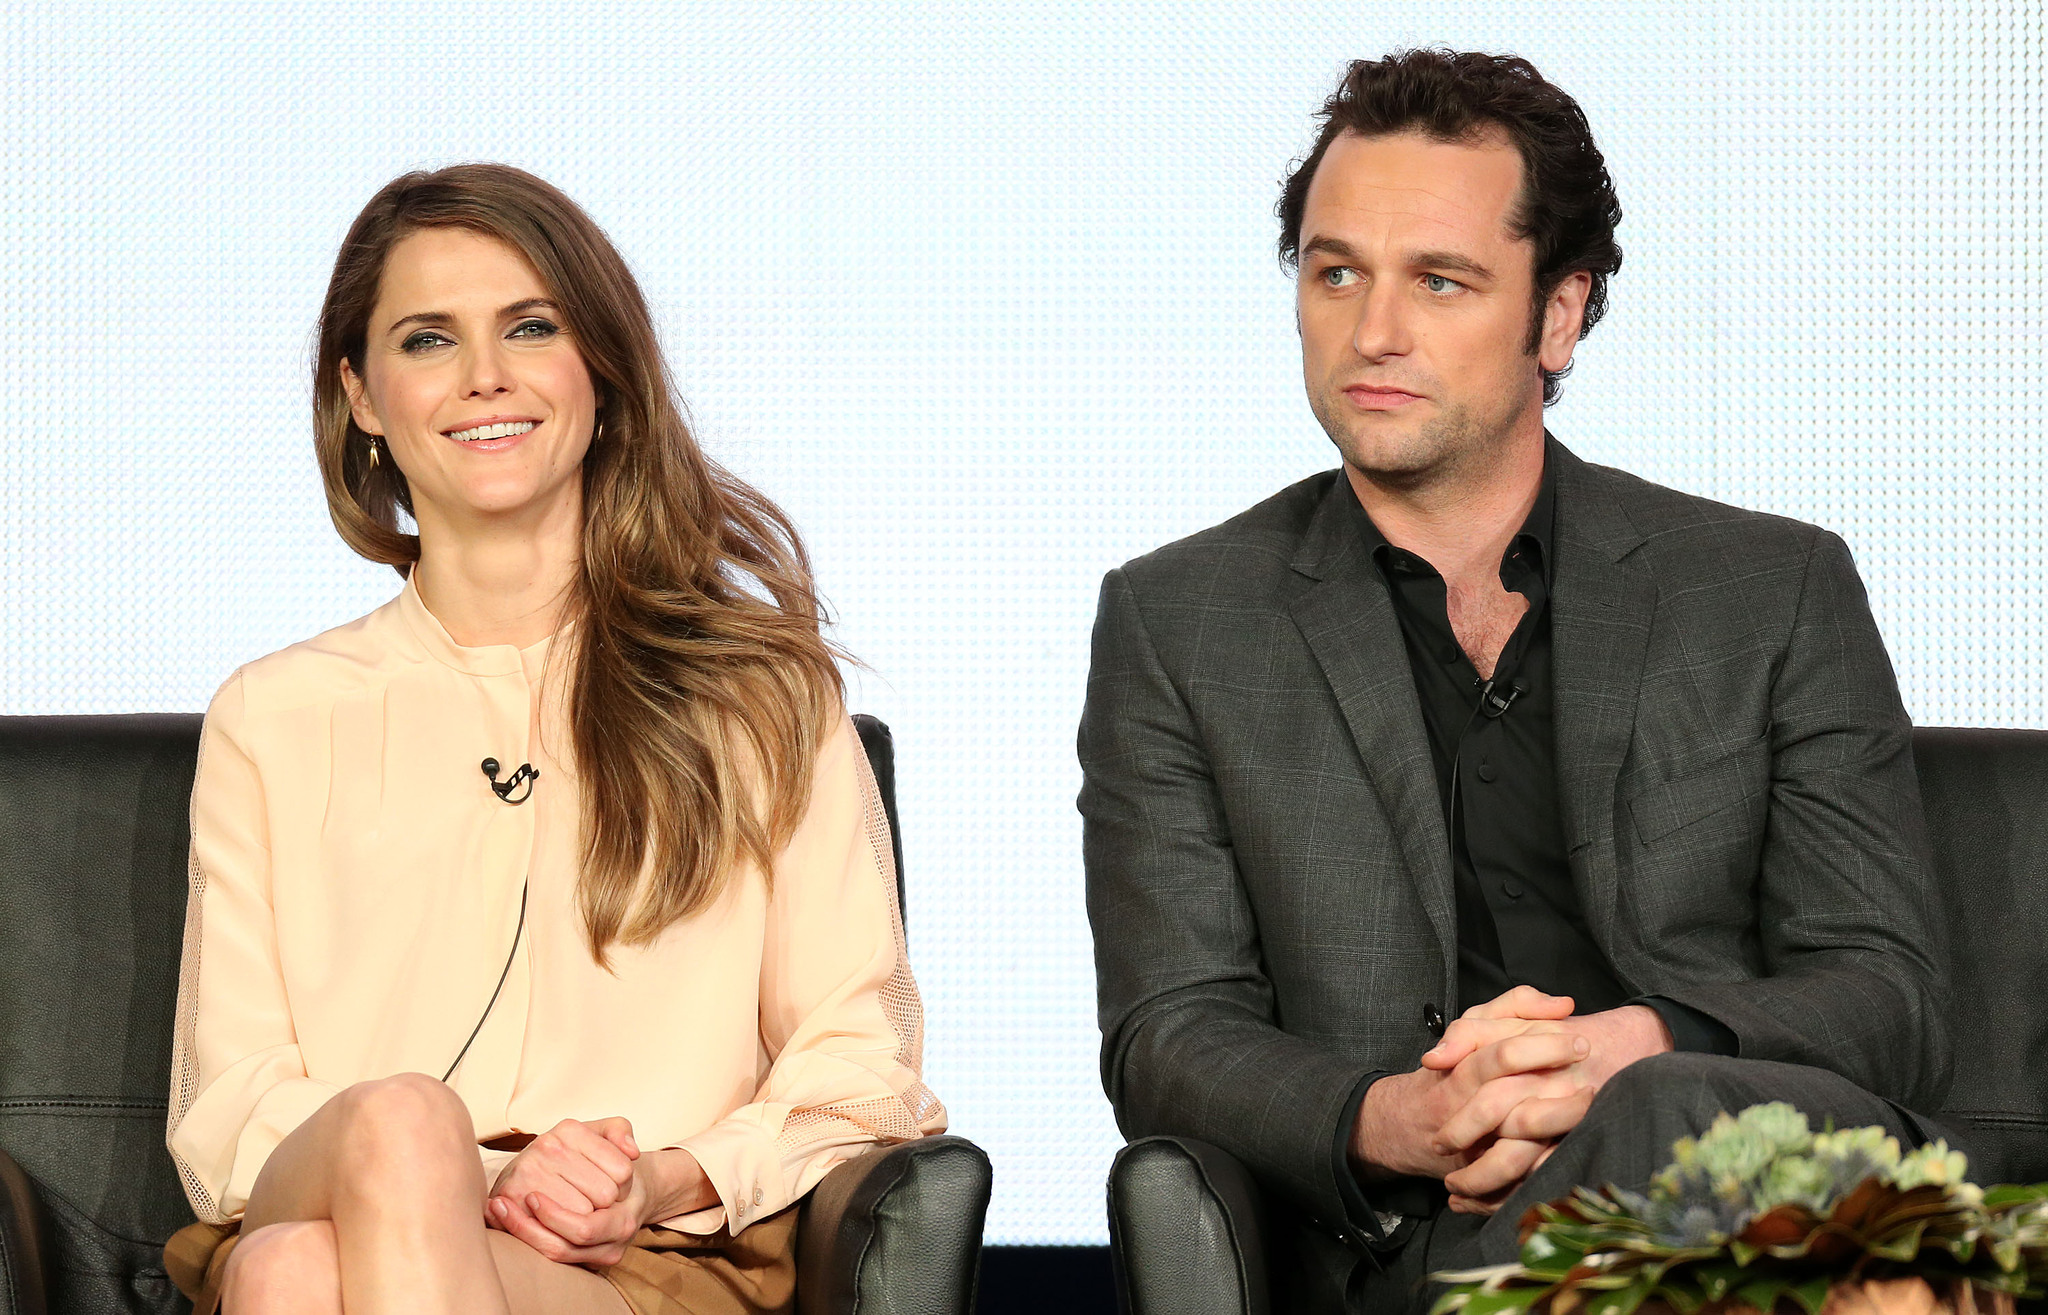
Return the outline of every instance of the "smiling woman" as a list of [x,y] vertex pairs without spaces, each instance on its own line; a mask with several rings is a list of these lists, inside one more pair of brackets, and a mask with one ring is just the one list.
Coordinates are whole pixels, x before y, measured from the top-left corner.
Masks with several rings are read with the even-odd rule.
[[397,179],[372,199],[345,239],[324,304],[314,369],[316,445],[332,519],[350,547],[405,577],[400,596],[367,617],[242,667],[210,706],[194,793],[192,876],[168,1140],[200,1222],[173,1238],[166,1262],[204,1315],[225,1297],[233,1311],[753,1312],[791,1307],[795,1205],[833,1166],[873,1144],[943,1131],[946,1113],[921,1080],[921,1008],[904,952],[886,819],[848,719],[801,543],[775,506],[705,458],[682,420],[641,294],[616,250],[573,202],[539,179],[503,166],[469,165]]

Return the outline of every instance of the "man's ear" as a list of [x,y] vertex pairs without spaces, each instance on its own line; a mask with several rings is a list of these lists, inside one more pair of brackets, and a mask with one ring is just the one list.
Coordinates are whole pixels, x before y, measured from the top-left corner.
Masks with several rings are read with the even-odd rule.
[[384,428],[371,403],[366,388],[348,360],[344,357],[340,363],[340,372],[348,398],[353,420],[357,427],[368,434],[382,436]]
[[1547,299],[1545,304],[1543,328],[1538,350],[1539,364],[1544,371],[1555,372],[1565,369],[1570,363],[1579,339],[1592,279],[1588,271],[1580,270],[1567,275]]

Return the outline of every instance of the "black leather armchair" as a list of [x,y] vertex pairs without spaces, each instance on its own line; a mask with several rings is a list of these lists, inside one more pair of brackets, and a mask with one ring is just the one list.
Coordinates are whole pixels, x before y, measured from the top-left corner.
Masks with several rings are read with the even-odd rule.
[[[1950,1025],[1956,1048],[1956,1074],[1941,1120],[1969,1142],[1973,1180],[1981,1183],[2048,1181],[2048,905],[2048,731],[1929,727],[1914,731],[1914,746],[1939,884],[1945,896],[1951,974]],[[1113,1161],[1107,1189],[1112,1251],[1121,1307],[1138,1315],[1264,1315],[1271,1307],[1259,1185],[1242,1163],[1213,1145],[1187,1138],[1149,1137],[1127,1145]]]
[[[200,720],[198,716],[0,717],[0,1315],[152,1315],[189,1309],[162,1269],[161,1244],[192,1218],[164,1144],[170,1051],[187,888],[188,807]],[[987,1156],[970,1141],[949,1135],[880,1149],[836,1168],[807,1198],[799,1226],[799,1308],[805,1314],[932,1315],[973,1310],[991,1171]],[[894,826],[893,744],[882,722],[855,718]]]

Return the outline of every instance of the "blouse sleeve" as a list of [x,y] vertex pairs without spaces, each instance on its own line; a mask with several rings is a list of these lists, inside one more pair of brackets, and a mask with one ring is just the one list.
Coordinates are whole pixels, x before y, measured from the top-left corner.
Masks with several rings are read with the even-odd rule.
[[807,814],[774,866],[759,987],[761,1032],[773,1064],[752,1101],[679,1145],[695,1155],[718,1195],[719,1205],[661,1223],[696,1234],[728,1226],[735,1232],[796,1202],[835,1166],[881,1142],[899,1142],[945,1131],[946,1111],[922,1080],[922,1006],[908,961],[896,894],[891,839],[880,796],[850,720],[844,718],[819,755]]
[[263,787],[243,734],[245,708],[242,678],[239,672],[217,694],[205,719],[192,801],[190,881],[174,1044],[167,1142],[197,1217],[216,1224],[240,1217],[257,1176],[279,1142],[337,1092],[336,1087],[308,1078],[296,1038],[280,969],[271,897],[269,840]]

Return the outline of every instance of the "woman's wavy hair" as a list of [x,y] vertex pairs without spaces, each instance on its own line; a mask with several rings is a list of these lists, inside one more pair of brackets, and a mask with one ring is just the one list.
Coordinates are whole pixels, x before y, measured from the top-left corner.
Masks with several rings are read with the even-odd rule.
[[690,433],[642,294],[624,261],[596,223],[556,187],[516,168],[479,162],[398,177],[370,199],[343,241],[322,308],[314,360],[314,439],[331,518],[344,541],[358,554],[407,574],[419,558],[419,542],[400,519],[413,513],[409,487],[389,455],[372,465],[369,436],[353,423],[341,363],[363,363],[367,331],[387,257],[401,238],[420,229],[454,227],[498,239],[522,253],[548,289],[597,387],[597,427],[582,468],[584,516],[580,570],[565,614],[575,622],[568,687],[574,758],[582,786],[583,858],[578,895],[591,952],[603,964],[612,944],[642,945],[719,897],[742,859],[766,876],[807,806],[816,754],[841,705],[843,688],[805,551],[790,521],[771,501],[708,458]]
[[[1465,142],[1492,126],[1502,130],[1522,157],[1524,186],[1512,221],[1516,235],[1535,247],[1535,287],[1531,326],[1525,350],[1533,356],[1540,346],[1544,304],[1566,277],[1583,269],[1592,279],[1579,336],[1582,340],[1605,313],[1608,278],[1622,266],[1622,252],[1614,237],[1622,212],[1611,179],[1582,109],[1569,95],[1543,78],[1531,63],[1521,57],[1435,49],[1397,52],[1377,61],[1354,60],[1319,115],[1325,121],[1313,147],[1286,177],[1276,211],[1282,225],[1278,253],[1285,268],[1297,267],[1301,226],[1310,184],[1331,143],[1345,131],[1368,137],[1415,130],[1442,142]],[[1566,370],[1542,372],[1545,406],[1556,402]]]

